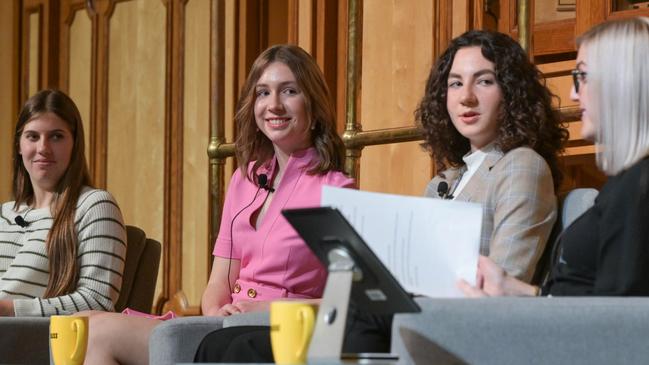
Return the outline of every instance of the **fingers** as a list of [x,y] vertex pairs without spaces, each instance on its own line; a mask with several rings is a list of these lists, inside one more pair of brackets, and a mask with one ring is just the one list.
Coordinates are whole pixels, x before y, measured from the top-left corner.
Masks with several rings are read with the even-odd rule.
[[457,283],[457,287],[464,293],[466,297],[475,298],[484,297],[488,295],[485,292],[478,288],[471,286],[469,283],[462,279],[460,279]]
[[233,314],[241,313],[241,311],[239,308],[232,304],[224,304],[217,312],[217,314],[223,316],[229,316]]

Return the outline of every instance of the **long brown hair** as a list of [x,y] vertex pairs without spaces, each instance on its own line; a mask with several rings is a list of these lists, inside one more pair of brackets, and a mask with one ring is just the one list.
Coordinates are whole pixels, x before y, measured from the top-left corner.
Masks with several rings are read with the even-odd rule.
[[[241,93],[234,119],[238,129],[238,135],[235,143],[238,165],[242,172],[252,181],[257,169],[271,159],[274,153],[272,142],[262,133],[258,131],[254,114],[254,106],[256,98],[255,89],[256,84],[269,64],[276,62],[280,62],[288,66],[294,75],[297,83],[304,95],[307,113],[310,121],[311,135],[311,143],[315,147],[320,161],[308,170],[308,174],[321,174],[333,170],[342,171],[344,163],[344,144],[336,131],[335,114],[328,87],[320,70],[313,58],[301,48],[291,45],[276,45],[267,49],[255,60]],[[255,161],[251,174],[247,174],[247,168],[250,161]]]
[[53,113],[66,122],[74,139],[70,162],[65,172],[55,187],[54,197],[50,208],[53,218],[53,223],[46,240],[47,253],[49,258],[49,278],[44,298],[54,297],[66,294],[75,290],[78,279],[77,251],[78,241],[75,225],[75,217],[77,201],[83,186],[91,186],[90,178],[85,157],[84,132],[79,111],[73,101],[63,92],[56,90],[41,90],[26,101],[19,115],[14,137],[13,164],[13,192],[15,200],[14,210],[17,210],[21,204],[34,205],[34,190],[30,178],[19,153],[20,141],[25,125],[35,118],[45,113]]
[[555,188],[560,185],[562,175],[558,165],[558,156],[568,139],[567,130],[552,107],[552,99],[556,97],[547,88],[540,72],[529,60],[525,52],[516,41],[507,35],[495,32],[474,30],[465,33],[454,39],[431,70],[426,86],[424,95],[415,113],[415,117],[424,133],[425,141],[422,145],[429,151],[434,158],[437,169],[441,173],[447,166],[456,167],[464,165],[462,158],[470,149],[469,140],[460,134],[453,125],[447,109],[447,79],[458,49],[469,47],[480,47],[484,57],[494,63],[496,78],[503,94],[499,125],[495,144],[504,153],[521,146],[530,147],[543,157],[549,166],[553,177]]

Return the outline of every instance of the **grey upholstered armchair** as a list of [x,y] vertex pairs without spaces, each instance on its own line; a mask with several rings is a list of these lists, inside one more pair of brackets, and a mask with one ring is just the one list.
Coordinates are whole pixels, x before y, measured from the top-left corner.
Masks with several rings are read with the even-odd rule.
[[[127,249],[125,269],[123,275],[123,282],[119,297],[116,303],[116,310],[120,311],[127,307],[148,313],[151,309],[160,259],[161,246],[159,242],[146,238],[145,234],[141,229],[131,226],[126,226],[127,232]],[[10,363],[15,364],[49,364],[49,318],[33,317],[0,317],[0,364]]]
[[188,363],[193,361],[197,349],[202,339],[209,333],[217,329],[234,326],[257,325],[269,325],[269,316],[268,312],[255,312],[235,315],[228,317],[186,317],[173,319],[165,322],[155,328],[152,333],[149,345],[150,359],[149,363],[157,365],[174,365],[178,363]]

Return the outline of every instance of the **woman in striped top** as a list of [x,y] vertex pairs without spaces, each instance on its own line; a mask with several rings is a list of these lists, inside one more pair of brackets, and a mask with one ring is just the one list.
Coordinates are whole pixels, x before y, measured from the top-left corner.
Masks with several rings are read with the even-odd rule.
[[2,204],[0,211],[0,316],[46,316],[71,313],[91,309],[112,311],[120,291],[126,251],[126,234],[120,210],[109,192],[91,188],[84,150],[84,134],[79,112],[73,101],[61,91],[43,90],[31,97],[20,112],[14,135],[13,170],[13,201]]

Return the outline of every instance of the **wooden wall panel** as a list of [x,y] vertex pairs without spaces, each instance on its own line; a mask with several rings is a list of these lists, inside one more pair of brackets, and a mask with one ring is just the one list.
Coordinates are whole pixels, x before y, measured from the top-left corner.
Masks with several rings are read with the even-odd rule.
[[39,11],[30,14],[27,18],[28,35],[26,48],[28,49],[26,64],[27,72],[27,97],[28,97],[36,93],[41,87],[40,77],[41,39],[41,21],[42,13]]
[[454,0],[451,7],[452,21],[451,30],[452,28],[451,38],[454,38],[460,35],[469,29],[470,25],[469,13],[470,5],[470,0]]
[[[289,34],[288,35],[289,26],[288,28],[289,18],[289,0],[273,0],[271,1],[262,1],[262,13],[262,23],[267,26],[264,32],[266,35],[267,42],[264,48],[277,44],[287,43]],[[267,14],[268,18],[267,24],[263,17]],[[255,59],[257,55],[253,56]]]
[[534,23],[539,24],[556,21],[562,20],[573,19],[574,21],[575,15],[575,10],[569,11],[558,11],[558,5],[559,1],[538,1],[534,1]]
[[18,111],[18,70],[19,56],[17,40],[19,36],[18,31],[19,8],[17,1],[1,1],[0,6],[0,42],[3,46],[0,55],[0,201],[7,201],[11,199],[12,169],[13,131]]
[[69,34],[69,46],[68,91],[69,95],[75,102],[80,112],[82,118],[85,134],[86,156],[87,160],[90,161],[90,134],[91,130],[90,125],[91,101],[91,59],[92,51],[91,47],[92,39],[92,26],[91,21],[85,9],[75,11]]
[[183,244],[182,279],[182,287],[190,303],[200,303],[201,296],[206,284],[207,272],[204,247],[208,244],[208,218],[207,214],[209,201],[207,145],[209,141],[209,47],[204,46],[210,42],[210,2],[201,0],[190,0],[186,6],[185,39],[183,130],[184,145],[183,156],[183,208],[182,212],[183,226],[182,240]]
[[[396,1],[377,6],[368,1],[364,5],[361,111],[360,119],[363,130],[368,130],[412,125],[414,120],[414,111],[423,93],[426,79],[433,61],[433,23],[434,5],[432,0],[419,0],[415,1]],[[415,195],[421,195],[427,182],[431,178],[430,160],[427,154],[423,152],[416,142],[372,147],[365,148],[362,153],[361,164],[360,187],[365,190]]]
[[304,0],[299,2],[298,13],[298,38],[297,44],[306,51],[313,55],[314,54],[313,46],[314,48],[313,39],[314,34],[313,23],[316,19],[313,19],[314,0]]
[[165,7],[160,0],[140,0],[118,3],[109,22],[108,72],[107,187],[119,202],[126,223],[141,227],[149,237],[161,241],[163,237],[163,217],[165,98]]

